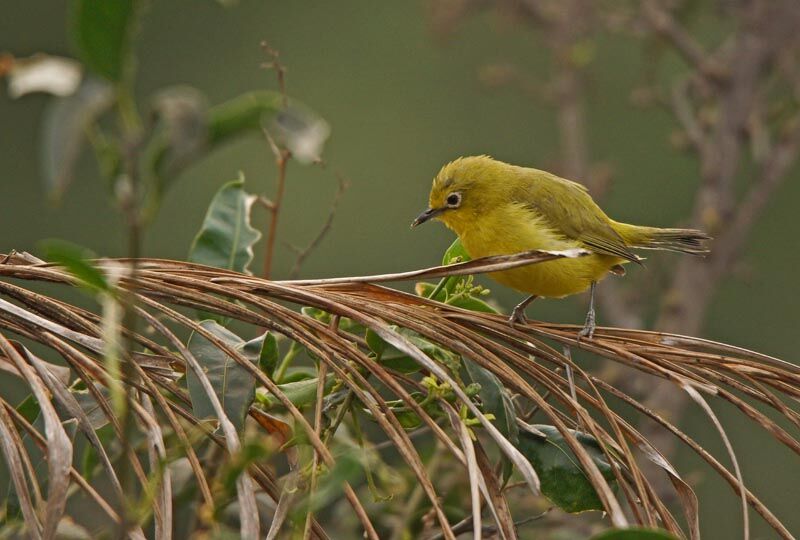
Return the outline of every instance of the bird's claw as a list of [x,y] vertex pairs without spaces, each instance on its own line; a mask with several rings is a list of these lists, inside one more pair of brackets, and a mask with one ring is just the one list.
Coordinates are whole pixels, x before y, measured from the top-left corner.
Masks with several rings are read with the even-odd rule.
[[578,334],[578,342],[581,338],[586,337],[592,340],[596,327],[595,313],[594,310],[590,310],[587,314],[587,316],[583,327]]
[[528,323],[528,320],[524,312],[524,309],[517,309],[515,308],[510,316],[508,320],[509,325],[514,329],[516,324],[524,325]]

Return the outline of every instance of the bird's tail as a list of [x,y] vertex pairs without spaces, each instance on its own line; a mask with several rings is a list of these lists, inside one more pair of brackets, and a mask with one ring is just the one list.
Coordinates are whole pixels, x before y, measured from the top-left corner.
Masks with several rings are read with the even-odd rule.
[[692,229],[662,228],[639,226],[621,223],[614,223],[614,228],[628,245],[635,248],[675,251],[689,254],[700,255],[707,253],[709,249],[705,243],[712,239],[709,235],[699,230]]

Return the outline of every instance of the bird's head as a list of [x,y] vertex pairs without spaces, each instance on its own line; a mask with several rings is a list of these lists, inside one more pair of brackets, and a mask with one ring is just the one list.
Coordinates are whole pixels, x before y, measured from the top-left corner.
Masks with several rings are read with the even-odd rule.
[[460,235],[462,231],[476,220],[496,203],[494,195],[502,183],[503,169],[507,165],[488,156],[471,156],[460,158],[445,165],[434,178],[429,197],[429,207],[412,222],[412,228],[432,219],[440,220],[448,227]]

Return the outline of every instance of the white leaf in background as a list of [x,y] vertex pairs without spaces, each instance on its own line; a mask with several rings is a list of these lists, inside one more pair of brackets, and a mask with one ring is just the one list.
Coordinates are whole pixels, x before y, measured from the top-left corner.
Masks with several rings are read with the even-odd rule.
[[320,161],[324,144],[331,133],[330,126],[326,121],[309,110],[296,105],[292,105],[276,115],[268,127],[268,130],[279,143],[283,145],[291,152],[293,157],[302,163],[310,163]]
[[42,92],[64,97],[71,95],[77,90],[82,78],[82,69],[80,63],[72,59],[41,54],[38,54],[28,58],[14,60],[8,76],[9,82],[8,92],[11,98],[18,98],[29,93]]

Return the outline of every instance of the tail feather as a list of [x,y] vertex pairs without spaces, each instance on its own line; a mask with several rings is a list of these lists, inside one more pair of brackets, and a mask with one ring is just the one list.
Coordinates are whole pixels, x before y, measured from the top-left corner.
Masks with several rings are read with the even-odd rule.
[[686,253],[696,255],[702,255],[709,252],[706,242],[712,239],[709,235],[700,230],[690,229],[646,227],[624,224],[618,224],[622,226],[617,231],[631,247],[643,249],[665,250]]

